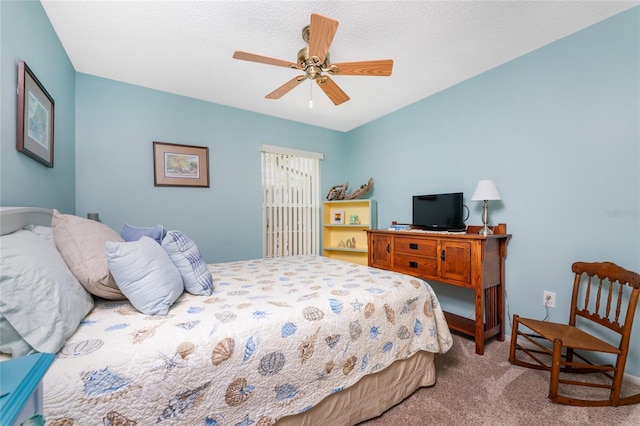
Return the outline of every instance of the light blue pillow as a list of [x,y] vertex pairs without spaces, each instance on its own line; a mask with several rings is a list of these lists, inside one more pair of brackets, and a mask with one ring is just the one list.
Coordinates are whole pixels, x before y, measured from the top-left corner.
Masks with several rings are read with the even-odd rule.
[[166,231],[162,225],[157,225],[154,227],[136,227],[125,223],[121,231],[120,236],[125,242],[138,241],[142,236],[146,236],[151,238],[158,242],[158,244],[161,244],[163,239],[166,235]]
[[143,236],[138,241],[126,242],[105,242],[105,250],[109,269],[119,288],[136,309],[148,315],[167,315],[170,307],[182,293],[184,289],[180,274],[163,248],[156,241],[149,237]]
[[213,292],[213,282],[211,274],[194,241],[186,235],[180,231],[172,230],[167,233],[162,242],[162,247],[164,248],[174,264],[180,272],[184,283],[184,287],[187,292],[196,295],[210,296]]
[[23,229],[0,237],[0,283],[2,290],[0,301],[0,352],[9,353],[14,357],[22,356],[32,351],[56,353],[75,331],[83,318],[93,307],[93,299],[73,275],[55,246],[49,230],[37,229],[38,233]]
[[0,314],[0,353],[10,354],[13,358],[23,356],[36,352],[20,335],[4,316]]

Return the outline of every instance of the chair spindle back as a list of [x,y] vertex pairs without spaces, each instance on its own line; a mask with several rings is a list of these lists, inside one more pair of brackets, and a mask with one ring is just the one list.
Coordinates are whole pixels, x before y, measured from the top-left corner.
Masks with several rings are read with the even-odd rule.
[[[572,307],[569,321],[571,325],[576,326],[576,316],[580,316],[595,322],[620,334],[625,335],[625,329],[630,328],[632,323],[640,293],[640,274],[625,269],[610,262],[577,262],[572,265],[572,270],[575,274],[574,286],[572,297]],[[625,297],[625,287],[630,288],[629,298],[624,317],[622,317],[623,309],[623,301]],[[581,285],[585,285],[583,305],[579,306],[578,302]]]

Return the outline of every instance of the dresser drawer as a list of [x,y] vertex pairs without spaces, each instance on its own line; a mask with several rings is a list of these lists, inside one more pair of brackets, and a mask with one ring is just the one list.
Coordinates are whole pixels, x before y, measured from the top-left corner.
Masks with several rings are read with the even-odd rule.
[[437,260],[434,258],[428,258],[416,256],[400,254],[394,254],[393,259],[393,270],[415,276],[422,277],[433,277],[437,276]]
[[401,236],[396,236],[394,239],[394,251],[397,253],[402,253],[412,255],[416,255],[435,258],[437,251],[437,240],[433,239],[433,240],[421,238],[416,238],[408,236],[407,237]]

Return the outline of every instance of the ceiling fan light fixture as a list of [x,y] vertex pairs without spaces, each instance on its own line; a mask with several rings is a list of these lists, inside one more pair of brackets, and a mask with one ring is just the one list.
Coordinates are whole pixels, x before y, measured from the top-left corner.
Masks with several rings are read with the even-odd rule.
[[319,59],[316,57],[309,57],[308,52],[308,47],[303,47],[298,53],[298,63],[299,69],[304,70],[308,78],[314,80],[321,76],[321,73],[325,71],[329,66],[329,54],[327,53],[325,60],[322,64],[319,64]]

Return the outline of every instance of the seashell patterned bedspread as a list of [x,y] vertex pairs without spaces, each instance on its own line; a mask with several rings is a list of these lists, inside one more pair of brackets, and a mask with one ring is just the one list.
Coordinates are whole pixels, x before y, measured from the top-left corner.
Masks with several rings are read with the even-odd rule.
[[164,318],[142,315],[126,301],[99,301],[58,355],[44,380],[44,413],[48,425],[140,425],[163,424],[213,425],[270,425],[283,416],[305,411],[329,395],[352,385],[363,376],[385,368],[398,359],[404,359],[420,350],[444,353],[452,346],[452,339],[437,298],[427,283],[417,278],[322,257],[303,256],[297,257],[211,264],[215,291],[211,297],[183,294]]

